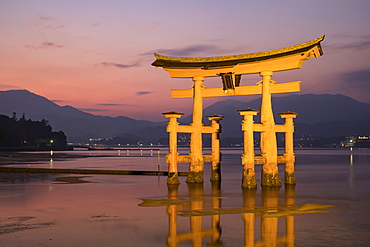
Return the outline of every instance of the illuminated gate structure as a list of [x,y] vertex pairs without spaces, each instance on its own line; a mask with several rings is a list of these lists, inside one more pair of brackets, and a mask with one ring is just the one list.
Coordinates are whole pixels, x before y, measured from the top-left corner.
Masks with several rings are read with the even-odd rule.
[[[272,108],[271,95],[275,93],[300,92],[300,81],[284,83],[277,83],[271,79],[274,72],[296,69],[302,68],[303,61],[323,55],[320,43],[325,38],[322,36],[311,41],[297,45],[275,50],[240,55],[197,58],[169,57],[155,54],[156,60],[151,64],[156,67],[161,67],[168,72],[171,78],[192,78],[194,84],[191,89],[179,90],[172,90],[172,98],[193,98],[192,124],[188,125],[180,125],[176,120],[184,114],[175,112],[162,113],[170,120],[166,128],[169,133],[169,153],[166,158],[169,164],[167,184],[179,184],[177,164],[186,162],[190,163],[188,176],[186,182],[191,183],[203,182],[204,162],[212,162],[212,171],[211,180],[220,180],[220,145],[219,140],[220,126],[219,121],[225,116],[215,115],[207,116],[213,123],[209,126],[203,126],[202,120],[203,110],[203,97],[212,97],[246,95],[262,95],[260,124],[253,123],[253,118],[259,111],[251,109],[238,110],[240,114],[244,116],[242,123],[242,129],[244,133],[244,152],[242,156],[243,172],[242,188],[257,188],[254,164],[262,164],[262,186],[281,186],[281,181],[278,174],[278,163],[285,163],[285,184],[295,184],[293,137],[294,128],[293,121],[297,114],[290,112],[280,113],[281,118],[285,118],[285,123],[281,125],[275,124]],[[177,133],[190,133],[190,155],[178,155],[177,150]],[[245,74],[256,74],[257,72],[263,79],[254,86],[240,86],[241,76]],[[212,133],[212,155],[204,155],[202,151],[202,133]],[[219,88],[208,88],[203,85],[204,77],[221,77],[223,86]],[[285,154],[279,157],[277,153],[277,147],[276,132],[285,132]],[[260,132],[260,156],[255,156],[254,147],[253,132]]]

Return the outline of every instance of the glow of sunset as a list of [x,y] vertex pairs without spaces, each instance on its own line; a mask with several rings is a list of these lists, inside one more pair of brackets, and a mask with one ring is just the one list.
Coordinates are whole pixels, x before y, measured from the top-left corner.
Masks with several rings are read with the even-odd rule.
[[[243,1],[239,0],[231,1],[177,1],[161,0],[157,1],[81,0],[50,1],[44,0],[25,1],[21,0],[0,0],[0,90],[25,89],[45,97],[60,105],[68,105],[96,115],[121,116],[158,121],[165,121],[161,113],[174,110],[189,114],[191,110],[191,99],[171,99],[170,89],[187,89],[194,83],[189,79],[172,79],[160,68],[150,66],[155,59],[153,53],[170,56],[199,57],[244,54],[281,48],[305,42],[326,34],[323,46],[325,55],[319,59],[307,61],[302,69],[274,74],[274,80],[281,82],[302,80],[301,93],[318,93],[343,94],[370,104],[370,70],[368,59],[370,52],[369,1],[351,0],[329,0]],[[243,77],[241,85],[253,85],[260,80],[257,75]],[[220,78],[207,79],[204,84],[210,87],[221,87]],[[205,100],[205,106],[220,100],[226,98],[210,98]],[[244,96],[243,100],[253,99]]]

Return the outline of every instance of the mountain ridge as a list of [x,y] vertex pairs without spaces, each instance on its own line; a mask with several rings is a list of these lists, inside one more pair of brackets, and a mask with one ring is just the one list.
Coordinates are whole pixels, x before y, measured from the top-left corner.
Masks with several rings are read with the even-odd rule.
[[96,136],[105,137],[124,132],[128,132],[140,128],[155,126],[156,123],[144,120],[136,120],[125,116],[113,117],[95,115],[81,111],[71,106],[60,106],[44,97],[25,90],[11,90],[7,91],[0,91],[0,113],[9,116],[15,112],[18,114],[25,114],[28,119],[39,120],[44,119],[48,120],[54,130],[61,130],[67,135],[69,140],[76,140],[80,137],[85,136]]
[[[36,120],[47,119],[54,130],[61,130],[67,135],[69,142],[86,141],[90,138],[104,138],[128,134],[132,134],[145,139],[153,139],[157,140],[168,136],[165,130],[166,121],[156,122],[144,120],[137,120],[123,116],[114,117],[95,115],[81,111],[71,106],[60,106],[44,97],[25,90],[11,90],[7,91],[0,91],[0,114],[11,116],[15,112],[19,114],[25,114],[28,119]],[[359,102],[347,96],[339,94],[305,94],[301,95],[294,94],[285,96],[272,98],[276,123],[284,122],[277,113],[289,111],[300,113],[295,120],[296,134],[315,135],[333,135],[370,134],[370,104]],[[225,118],[221,121],[222,131],[221,138],[241,137],[242,133],[240,125],[242,118],[237,110],[248,108],[260,109],[261,98],[247,102],[231,99],[219,101],[205,108],[203,123],[208,126],[210,122],[205,116],[214,114],[225,115]],[[192,115],[178,119],[181,124],[190,124]],[[259,113],[255,118],[255,122],[259,122]]]

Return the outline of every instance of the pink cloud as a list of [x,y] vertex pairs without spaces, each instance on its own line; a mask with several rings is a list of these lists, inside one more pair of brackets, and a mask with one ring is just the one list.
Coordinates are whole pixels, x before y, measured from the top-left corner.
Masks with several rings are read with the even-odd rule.
[[56,18],[42,15],[40,14],[39,14],[35,16],[36,21],[35,22],[30,24],[30,26],[37,27],[44,30],[48,29],[51,30],[56,30],[60,29],[65,28],[65,25],[57,25],[51,24],[56,21]]
[[33,49],[39,49],[56,48],[61,48],[65,47],[64,45],[60,45],[53,42],[42,42],[41,44],[37,46],[27,45],[23,46],[26,48]]
[[138,96],[140,96],[150,94],[154,92],[151,91],[141,91],[134,93]]
[[65,28],[65,26],[64,25],[52,26],[54,25],[50,25],[46,26],[43,26],[42,29],[46,29],[55,30]]
[[100,63],[104,66],[109,67],[111,67],[109,66],[119,68],[121,69],[134,67],[138,67],[139,65],[138,63],[128,64],[111,63],[109,63],[111,62],[104,62]]
[[98,27],[102,25],[101,23],[95,22],[96,23],[92,23],[91,26],[94,27]]
[[39,14],[35,16],[37,17],[36,18],[41,21],[53,21],[56,19],[53,17],[46,16]]

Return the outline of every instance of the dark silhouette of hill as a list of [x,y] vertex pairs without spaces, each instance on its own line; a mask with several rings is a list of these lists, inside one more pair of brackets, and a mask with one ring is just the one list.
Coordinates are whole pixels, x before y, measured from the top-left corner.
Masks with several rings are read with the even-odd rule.
[[[137,120],[123,116],[115,117],[98,116],[84,112],[70,106],[60,106],[41,96],[32,93],[26,90],[11,90],[9,91],[0,91],[0,114],[11,116],[15,112],[19,115],[24,113],[26,117],[35,120],[47,119],[54,130],[61,130],[66,134],[69,142],[86,141],[90,138],[102,138],[119,136],[126,137],[130,134],[153,143],[168,136],[165,130],[166,122],[156,122]],[[362,103],[344,95],[318,94],[306,94],[302,95],[292,94],[284,97],[273,97],[273,109],[275,113],[275,121],[282,124],[282,120],[277,113],[289,111],[300,113],[295,120],[296,134],[332,136],[347,135],[370,135],[370,104]],[[260,109],[261,100],[257,99],[248,102],[237,100],[230,99],[220,101],[204,109],[204,116],[203,123],[208,126],[210,122],[205,116],[215,114],[226,115],[221,122],[222,128],[222,138],[242,137],[241,124],[242,118],[236,110],[247,108]],[[178,120],[184,124],[191,123],[191,114]],[[259,122],[258,115],[254,122]],[[130,137],[131,143],[134,138]],[[167,109],[170,111],[175,109]]]
[[67,147],[66,138],[65,134],[61,131],[57,132],[53,132],[51,127],[45,119],[39,121],[35,121],[28,119],[26,119],[24,115],[20,118],[18,120],[15,113],[11,118],[4,115],[0,115],[0,149],[3,150],[65,150]]
[[116,135],[118,133],[126,133],[138,129],[142,129],[157,125],[156,123],[148,121],[134,119],[122,116],[116,117],[98,116],[84,112],[70,106],[60,106],[43,97],[30,92],[26,90],[12,90],[8,91],[0,91],[0,114],[11,116],[15,111],[18,115],[25,114],[27,118],[35,120],[47,119],[54,130],[62,130],[67,136],[69,141],[78,141],[84,138],[89,138],[108,137]]

